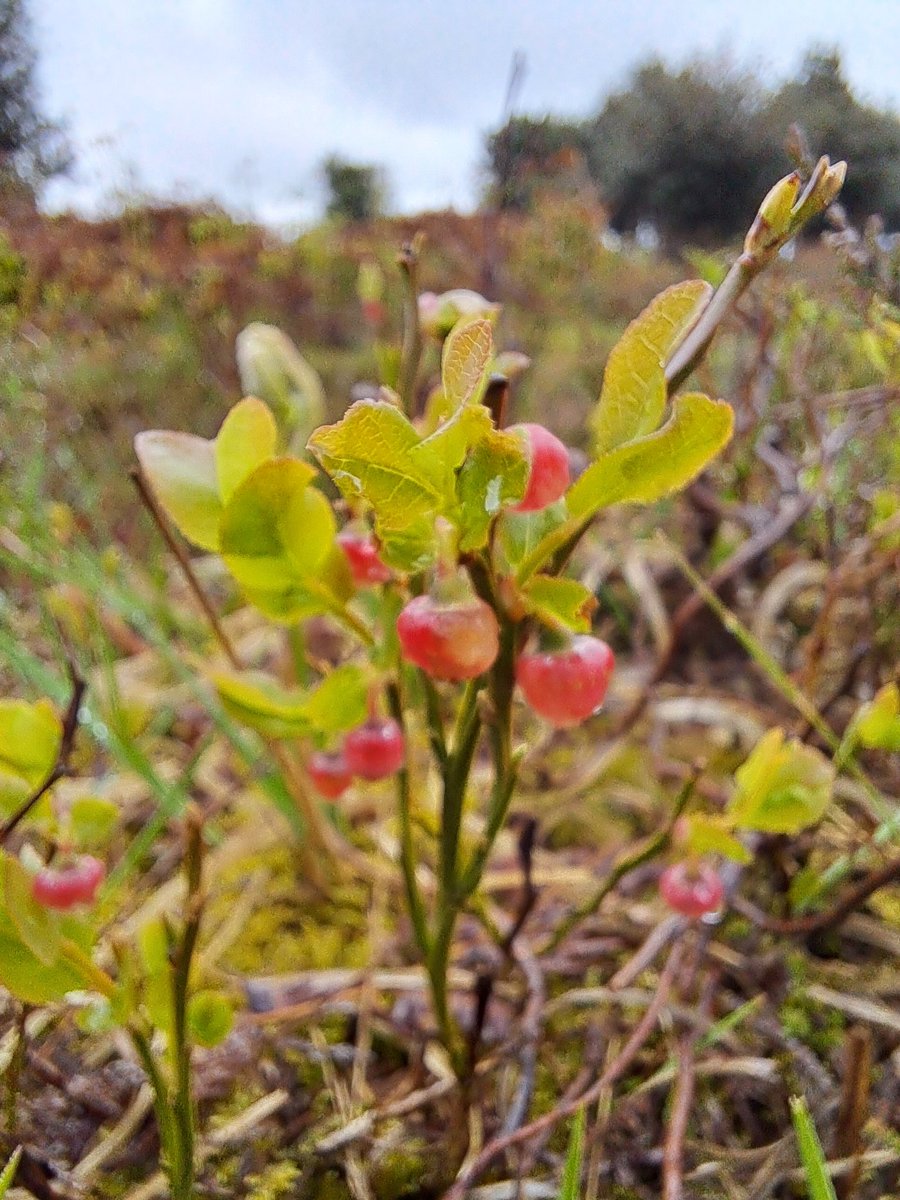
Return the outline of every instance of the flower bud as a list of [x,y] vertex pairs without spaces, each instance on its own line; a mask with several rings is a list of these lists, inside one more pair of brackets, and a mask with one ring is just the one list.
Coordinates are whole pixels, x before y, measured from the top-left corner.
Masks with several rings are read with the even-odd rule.
[[476,292],[468,289],[453,289],[438,295],[432,292],[424,292],[418,297],[419,320],[423,332],[438,339],[444,339],[457,322],[462,319],[485,318],[495,322],[502,306],[488,301]]
[[800,192],[801,182],[799,173],[793,172],[777,182],[771,189],[762,202],[756,217],[745,238],[744,251],[750,255],[756,255],[776,247],[790,236],[792,211]]
[[318,375],[300,354],[289,338],[278,327],[254,322],[239,333],[236,342],[236,355],[243,390],[246,395],[253,395],[264,401],[272,411],[276,419],[282,444],[287,449],[303,448],[311,432],[323,421],[325,414],[325,400],[323,387]]

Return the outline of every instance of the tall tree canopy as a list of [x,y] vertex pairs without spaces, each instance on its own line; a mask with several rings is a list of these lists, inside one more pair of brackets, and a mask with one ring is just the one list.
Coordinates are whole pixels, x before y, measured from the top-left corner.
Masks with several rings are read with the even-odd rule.
[[552,186],[564,146],[580,153],[609,210],[615,228],[633,230],[641,221],[651,221],[668,236],[719,239],[745,231],[766,188],[792,166],[783,147],[790,126],[797,122],[806,132],[812,151],[847,160],[849,169],[841,200],[855,220],[879,211],[890,227],[900,226],[900,121],[896,113],[863,104],[854,94],[842,72],[840,56],[832,50],[809,53],[796,77],[775,88],[767,88],[757,77],[716,59],[701,60],[677,70],[657,60],[638,66],[623,89],[608,97],[597,112],[582,120],[517,116],[486,138],[490,199],[506,207],[526,207],[536,186]]
[[338,156],[331,156],[324,161],[322,169],[328,193],[327,208],[328,215],[356,221],[368,220],[383,212],[385,187],[381,171],[377,166],[352,162]]
[[37,57],[25,0],[0,0],[0,172],[7,177],[14,176],[36,189],[45,179],[68,170],[72,160],[72,154],[61,125],[46,118],[41,111],[36,76]]

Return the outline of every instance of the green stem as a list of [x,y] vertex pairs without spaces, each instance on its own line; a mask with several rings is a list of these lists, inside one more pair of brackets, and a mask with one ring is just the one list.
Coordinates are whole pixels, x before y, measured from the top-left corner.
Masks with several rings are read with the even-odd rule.
[[479,694],[484,685],[484,679],[480,678],[467,683],[459,709],[451,749],[443,769],[443,790],[439,854],[439,881],[435,931],[427,961],[427,965],[435,1014],[441,1039],[447,1049],[459,1077],[465,1072],[466,1056],[460,1035],[449,1008],[448,976],[454,931],[461,906],[458,895],[457,872],[461,828],[466,788],[481,726],[478,704]]
[[194,1151],[195,1127],[191,1081],[191,1047],[188,1032],[188,1007],[191,967],[198,940],[203,903],[202,886],[202,863],[203,851],[201,818],[198,811],[191,809],[188,813],[185,865],[187,888],[187,917],[182,938],[173,962],[172,979],[172,1054],[175,1082],[172,1111],[179,1150],[177,1182],[173,1179],[173,1200],[191,1200],[194,1180]]
[[180,1138],[175,1125],[169,1092],[153,1051],[149,1035],[143,1030],[135,1026],[129,1026],[128,1032],[142,1066],[151,1084],[154,1109],[165,1168],[168,1176],[173,1197],[177,1196],[183,1172],[183,1159]]
[[[418,948],[423,959],[427,964],[430,955],[428,926],[424,903],[416,875],[416,858],[412,832],[411,791],[407,751],[407,761],[396,776],[401,852],[401,867],[407,904]],[[408,747],[404,718],[403,699],[399,684],[391,684],[386,691],[392,715],[404,732],[404,739]]]
[[445,767],[440,840],[440,883],[439,908],[454,904],[460,835],[466,788],[477,743],[481,724],[478,708],[478,697],[485,680],[479,678],[469,682],[464,692],[457,718],[452,748]]
[[432,680],[425,673],[420,672],[421,680],[424,693],[426,713],[429,729],[429,739],[433,755],[442,773],[447,769],[448,753],[440,707],[440,698]]
[[342,624],[362,642],[368,648],[374,647],[374,636],[366,624],[344,605],[334,602],[329,599],[327,603],[328,610],[335,619]]
[[755,257],[744,252],[732,265],[725,278],[710,299],[696,323],[673,353],[665,368],[665,377],[669,396],[673,395],[703,358],[719,327],[737,300],[771,258],[763,256]]
[[437,927],[426,962],[432,994],[432,1001],[441,1041],[447,1050],[457,1076],[462,1078],[466,1068],[466,1056],[461,1036],[449,1008],[449,988],[448,977],[453,938],[459,909],[451,903],[440,909]]
[[405,282],[405,290],[403,314],[403,337],[398,385],[398,390],[403,407],[407,413],[412,414],[415,396],[415,386],[423,344],[418,308],[418,256],[420,239],[418,234],[411,242],[403,246],[398,260]]
[[545,536],[519,566],[516,576],[517,583],[521,586],[525,583],[553,556],[563,552],[566,560],[589,527],[595,514],[587,518],[571,518]]
[[516,635],[516,625],[505,620],[501,626],[499,653],[490,676],[490,693],[492,705],[490,732],[493,759],[494,779],[487,815],[486,826],[479,844],[457,882],[456,903],[461,908],[478,886],[494,843],[506,818],[516,782],[518,764],[512,753],[511,735]]

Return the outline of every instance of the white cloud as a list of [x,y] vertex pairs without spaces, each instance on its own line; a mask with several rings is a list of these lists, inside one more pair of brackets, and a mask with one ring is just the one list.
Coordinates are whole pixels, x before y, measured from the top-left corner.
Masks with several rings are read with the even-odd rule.
[[82,164],[76,181],[57,183],[50,197],[56,204],[96,204],[109,189],[134,179],[153,192],[168,193],[178,186],[262,213],[288,209],[312,214],[320,200],[318,165],[328,152],[385,164],[395,202],[404,210],[474,202],[482,136],[499,118],[512,54],[520,49],[528,60],[520,107],[532,111],[586,112],[642,58],[659,51],[679,61],[696,52],[723,49],[780,75],[796,66],[804,49],[814,41],[840,43],[853,84],[880,104],[897,97],[896,50],[900,42],[900,5],[894,0],[858,0],[851,8],[838,0],[756,0],[695,0],[691,5],[655,0],[637,6],[622,0],[500,0],[446,4],[406,0],[127,0],[32,0],[47,109],[68,117]]

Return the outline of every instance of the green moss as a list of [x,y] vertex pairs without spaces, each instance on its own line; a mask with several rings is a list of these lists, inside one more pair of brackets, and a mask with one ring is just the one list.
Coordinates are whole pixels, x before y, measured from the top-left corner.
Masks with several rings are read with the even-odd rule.
[[808,1000],[801,990],[788,997],[779,1010],[779,1016],[786,1034],[802,1042],[821,1057],[825,1057],[843,1044],[846,1022],[844,1016],[839,1012]]
[[284,1160],[272,1164],[259,1173],[248,1177],[245,1181],[247,1200],[279,1200],[296,1195],[295,1185],[301,1176],[301,1169],[293,1162]]
[[235,864],[222,878],[222,890],[210,901],[209,916],[210,929],[227,916],[249,875],[261,867],[271,872],[265,902],[252,913],[242,931],[223,958],[222,967],[242,974],[274,974],[333,968],[362,969],[369,960],[368,919],[367,915],[368,895],[364,885],[344,884],[335,887],[328,897],[311,904],[306,900],[301,868],[295,847],[284,845],[251,855]]
[[402,1200],[402,1198],[419,1194],[425,1181],[433,1173],[433,1160],[429,1162],[428,1149],[422,1140],[411,1139],[402,1146],[393,1146],[377,1156],[371,1170],[371,1182],[377,1200]]

